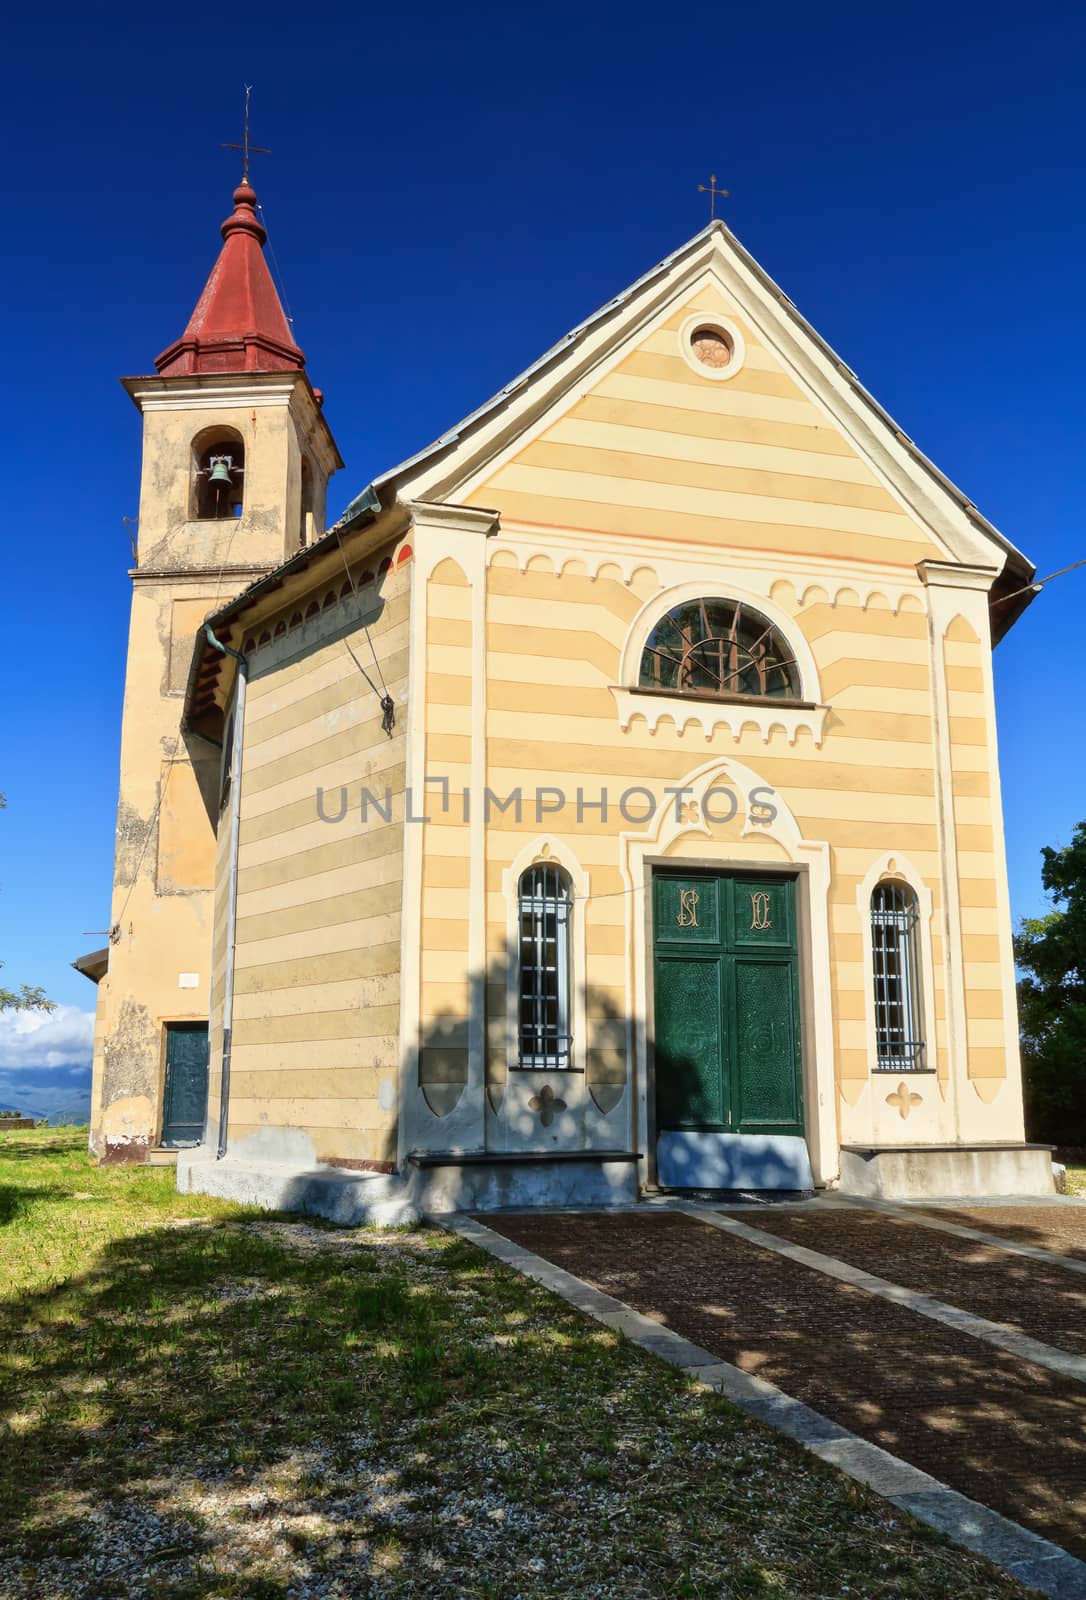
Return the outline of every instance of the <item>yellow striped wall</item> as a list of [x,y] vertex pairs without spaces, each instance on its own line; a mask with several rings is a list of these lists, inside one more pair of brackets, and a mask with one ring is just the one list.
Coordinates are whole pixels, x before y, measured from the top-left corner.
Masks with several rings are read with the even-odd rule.
[[[951,557],[715,287],[702,286],[547,418],[456,490],[460,505],[417,504],[415,616],[397,549],[370,629],[398,703],[404,699],[410,642],[414,699],[409,750],[402,717],[390,742],[348,647],[369,662],[352,597],[313,595],[301,613],[268,620],[255,648],[243,778],[231,1139],[241,1141],[278,1126],[304,1131],[318,1155],[366,1161],[396,1159],[396,1070],[405,1062],[403,1147],[521,1147],[538,1136],[509,1041],[511,869],[548,835],[588,882],[582,937],[584,1087],[568,1090],[585,1138],[624,1136],[611,1115],[633,1081],[639,1027],[648,1023],[643,884],[632,872],[634,825],[617,810],[618,795],[636,785],[664,795],[712,761],[734,762],[774,792],[795,836],[690,818],[659,847],[680,858],[801,866],[824,900],[810,915],[825,930],[812,1006],[834,1107],[818,1111],[821,1172],[835,1175],[831,1128],[848,1139],[957,1138],[956,1078],[967,1070],[981,1100],[1007,1069],[998,1047],[1008,980],[993,927],[1003,846],[992,804],[991,679],[981,666],[989,643],[961,617],[942,638]],[[771,608],[808,656],[820,706],[788,727],[708,725],[631,702],[630,630],[689,583]],[[873,1079],[869,887],[885,871],[921,890],[930,1064],[915,1113],[885,1078]],[[726,311],[746,338],[746,366],[725,383],[705,380],[678,353],[675,334],[692,311]],[[350,795],[380,778],[398,794],[394,823],[328,825],[315,819],[314,789]],[[567,807],[540,820],[533,803],[538,787],[564,790]],[[483,785],[499,797],[522,791],[522,809],[493,810],[482,828]],[[961,578],[975,624],[983,610],[983,574]],[[592,803],[607,790],[610,810],[575,816],[578,787]],[[404,823],[405,762],[412,775],[414,822]]]
[[[792,553],[913,567],[918,560],[943,554],[758,338],[752,324],[713,286],[705,286],[689,298],[542,433],[514,453],[467,495],[467,503],[499,509],[505,521],[590,534],[633,536],[703,547]],[[677,332],[687,317],[698,311],[725,313],[739,326],[746,344],[745,366],[727,383],[712,383],[690,368],[677,347]]]
[[1009,1071],[999,916],[997,909],[997,869],[988,752],[986,691],[980,652],[984,647],[970,622],[957,615],[946,630],[943,646],[951,740],[952,785],[966,1009],[968,1074],[980,1098],[988,1102]]
[[426,847],[423,857],[418,1041],[419,1083],[429,1108],[440,1115],[456,1105],[468,1080],[470,985],[468,893],[469,824],[460,795],[470,785],[472,672],[471,593],[463,568],[451,556],[437,563],[426,581],[425,703],[424,722],[427,771],[448,780],[450,800],[445,811],[443,793],[436,786],[420,797],[414,813],[431,818],[424,826]]
[[[1000,1072],[997,1037],[1005,1025],[998,954],[983,916],[994,904],[1001,846],[989,809],[989,697],[977,660],[988,641],[948,637],[943,731],[924,564],[948,563],[951,554],[883,482],[850,439],[762,342],[749,319],[714,286],[704,284],[531,434],[505,450],[461,492],[464,503],[501,513],[486,573],[486,782],[499,794],[543,785],[615,794],[636,783],[662,794],[717,754],[741,762],[778,793],[804,839],[828,846],[829,991],[814,1001],[831,1012],[833,1065],[845,1117],[888,1131],[887,1080],[874,1080],[866,883],[881,862],[918,882],[931,897],[924,936],[930,1018],[929,1059],[939,1075],[907,1135],[952,1138],[950,998],[952,957],[963,970],[969,1074],[978,1084]],[[811,649],[826,712],[821,734],[719,729],[710,738],[663,715],[654,728],[635,714],[624,729],[612,693],[630,626],[646,601],[696,578],[708,594],[728,595],[736,564]],[[507,1063],[504,1027],[508,924],[503,876],[533,836],[550,832],[570,849],[592,880],[585,929],[587,1078],[595,1086],[624,1079],[632,1069],[626,1017],[641,1006],[628,939],[626,876],[620,816],[548,817],[543,825],[528,806],[523,816],[492,814],[485,833],[487,1077],[495,1104]],[[693,311],[726,313],[747,342],[744,368],[725,384],[705,380],[679,354],[676,333]],[[428,694],[458,721],[441,748],[466,772],[471,688],[460,635],[428,646]],[[464,837],[454,881],[429,884],[421,963],[432,972],[444,957],[430,930],[450,932],[469,878]],[[947,948],[946,827],[952,827],[961,922]],[[749,840],[691,835],[671,847],[687,855],[704,848],[750,854]],[[944,730],[952,753],[953,815],[942,815],[940,741]],[[439,853],[427,833],[424,873],[432,872]],[[427,766],[442,767],[428,744]]]
[[[592,877],[592,896],[587,912],[587,968],[590,1082],[625,1073],[624,1013],[627,975],[620,833],[630,828],[617,811],[617,797],[631,785],[645,785],[667,806],[665,792],[718,751],[751,766],[791,809],[805,838],[829,842],[832,862],[830,913],[837,1068],[841,1080],[867,1081],[869,1033],[862,944],[867,934],[856,891],[875,859],[899,851],[919,869],[932,893],[937,923],[941,905],[928,632],[920,588],[895,611],[882,599],[861,607],[856,597],[802,604],[793,585],[778,582],[773,592],[812,646],[830,709],[821,749],[802,732],[791,745],[783,732],[717,735],[711,743],[663,718],[654,734],[636,720],[623,733],[608,686],[618,681],[620,647],[643,598],[615,578],[594,579],[566,563],[561,577],[541,557],[525,572],[499,543],[488,568],[487,782],[500,794],[554,785],[572,798],[565,811],[541,824],[527,802],[519,824],[511,813],[492,816],[487,834],[488,964],[493,1009],[503,998],[506,909],[501,890],[502,875],[529,837],[552,830],[566,839]],[[932,930],[938,1056],[945,1042],[944,945],[936,926]],[[612,799],[607,820],[588,808],[578,825],[573,797],[579,785],[592,800],[606,787]],[[706,592],[727,592],[726,573],[707,578]]]
[[[345,580],[296,611],[288,607],[245,643],[251,654],[241,795],[229,1133],[231,1148],[256,1148],[269,1129],[294,1131],[310,1138],[315,1157],[345,1162],[389,1164],[396,1160],[396,1121],[410,548],[402,546],[384,551]],[[366,675],[380,688],[381,676],[397,705],[393,737],[382,731],[379,699]],[[393,796],[390,822],[372,804],[364,820],[360,811],[364,788],[385,808],[387,791]]]

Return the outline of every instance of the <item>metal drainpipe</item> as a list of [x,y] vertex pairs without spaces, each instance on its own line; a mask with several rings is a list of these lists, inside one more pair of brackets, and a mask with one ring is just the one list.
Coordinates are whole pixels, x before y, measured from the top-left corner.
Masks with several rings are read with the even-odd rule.
[[217,640],[209,625],[205,625],[205,635],[210,645],[222,654],[232,657],[238,663],[234,697],[229,830],[229,872],[226,911],[225,971],[223,997],[223,1039],[217,1160],[226,1155],[231,1061],[236,929],[236,909],[242,761],[248,666],[246,656]]

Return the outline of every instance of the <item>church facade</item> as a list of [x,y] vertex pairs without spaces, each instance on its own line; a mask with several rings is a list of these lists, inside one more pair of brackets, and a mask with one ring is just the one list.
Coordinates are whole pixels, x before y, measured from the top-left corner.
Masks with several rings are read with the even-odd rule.
[[276,1195],[277,1174],[397,1187],[434,1206],[632,1198],[647,1189],[845,1189],[884,1194],[1051,1190],[1047,1153],[1025,1145],[991,651],[1031,597],[1032,566],[915,448],[720,221],[711,225],[581,325],[485,406],[415,457],[371,482],[327,533],[322,508],[339,455],[268,278],[252,190],[240,188],[218,264],[184,337],[128,388],[144,417],[144,468],[122,756],[122,792],[109,972],[100,985],[92,1144],[104,1157],[148,1159],[180,1146],[179,1182],[212,1192]]

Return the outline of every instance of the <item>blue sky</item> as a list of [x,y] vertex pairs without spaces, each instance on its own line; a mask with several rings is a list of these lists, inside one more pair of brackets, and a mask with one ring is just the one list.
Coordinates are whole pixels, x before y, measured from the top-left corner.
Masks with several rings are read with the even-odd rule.
[[[331,488],[335,513],[376,473],[433,439],[577,322],[704,225],[707,210],[695,187],[712,169],[733,193],[724,213],[739,237],[923,449],[1046,572],[1085,555],[1081,306],[1084,14],[1077,6],[801,4],[568,5],[269,7],[178,14],[170,7],[20,8],[7,26],[0,107],[8,247],[0,263],[8,401],[2,666],[7,708],[0,751],[0,950],[7,980],[42,982],[60,1002],[89,1008],[93,992],[67,965],[107,927],[129,584],[125,516],[136,513],[140,426],[117,376],[151,371],[154,356],[182,330],[212,262],[238,167],[219,143],[239,137],[242,83],[254,83],[253,138],[274,151],[253,166],[290,312],[348,467]],[[996,655],[1012,896],[1017,915],[1040,909],[1039,850],[1086,816],[1086,765],[1078,700],[1086,569],[1046,590]]]

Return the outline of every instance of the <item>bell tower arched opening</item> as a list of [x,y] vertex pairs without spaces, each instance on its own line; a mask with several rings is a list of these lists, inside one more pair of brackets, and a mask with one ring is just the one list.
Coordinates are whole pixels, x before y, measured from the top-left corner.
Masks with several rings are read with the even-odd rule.
[[192,443],[192,482],[190,516],[193,520],[237,519],[243,514],[244,504],[245,447],[241,435],[236,430],[222,426],[199,433]]
[[314,478],[312,465],[308,457],[303,455],[301,465],[301,482],[299,540],[300,546],[304,547],[313,543],[315,538],[314,513]]

